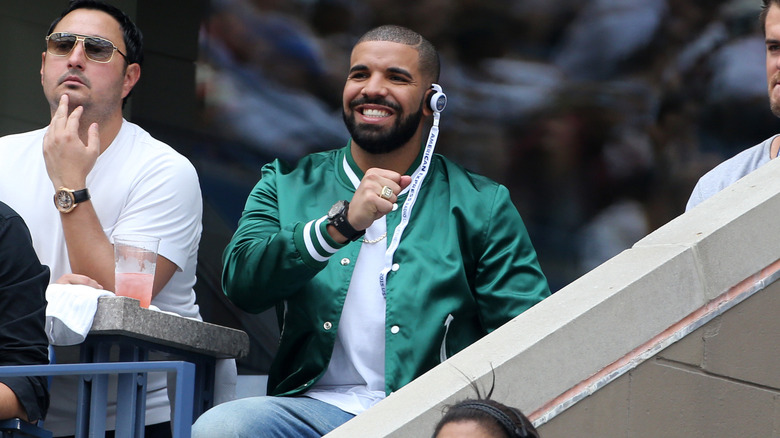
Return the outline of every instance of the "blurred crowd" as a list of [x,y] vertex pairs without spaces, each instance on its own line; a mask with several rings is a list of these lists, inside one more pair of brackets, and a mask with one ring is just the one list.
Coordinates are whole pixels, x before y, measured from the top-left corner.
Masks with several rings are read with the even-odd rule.
[[763,37],[757,21],[761,0],[329,0],[211,0],[211,9],[202,26],[198,79],[205,127],[254,155],[229,164],[231,169],[257,171],[264,162],[277,157],[292,161],[309,152],[345,146],[348,135],[341,119],[341,91],[346,76],[352,44],[366,30],[380,24],[400,24],[420,32],[436,45],[442,57],[441,83],[450,100],[442,118],[437,151],[508,186],[528,228],[553,292],[630,246],[650,232],[682,213],[695,180],[717,163],[779,131],[780,124],[768,109]]

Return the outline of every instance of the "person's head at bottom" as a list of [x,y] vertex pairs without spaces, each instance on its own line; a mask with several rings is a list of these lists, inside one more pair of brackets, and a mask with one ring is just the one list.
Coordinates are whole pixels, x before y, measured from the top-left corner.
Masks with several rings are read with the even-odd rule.
[[433,438],[539,438],[539,434],[527,418],[517,409],[489,399],[481,400],[470,399],[462,401],[449,407],[444,415],[435,428]]

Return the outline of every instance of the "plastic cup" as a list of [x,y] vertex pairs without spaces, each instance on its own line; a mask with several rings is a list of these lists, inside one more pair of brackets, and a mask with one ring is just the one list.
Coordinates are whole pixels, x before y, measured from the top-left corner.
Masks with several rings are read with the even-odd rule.
[[120,296],[126,296],[139,300],[141,307],[148,308],[151,302],[158,249],[160,239],[156,237],[139,235],[119,235],[114,237],[115,273],[115,295]]

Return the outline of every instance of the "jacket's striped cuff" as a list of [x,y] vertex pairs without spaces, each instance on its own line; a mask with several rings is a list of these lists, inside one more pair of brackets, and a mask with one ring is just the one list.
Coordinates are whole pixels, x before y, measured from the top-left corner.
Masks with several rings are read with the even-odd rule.
[[294,242],[305,263],[317,268],[322,268],[327,262],[331,256],[347,244],[340,244],[331,238],[327,231],[327,217],[323,216],[322,218],[308,222],[302,226],[297,226],[294,235]]

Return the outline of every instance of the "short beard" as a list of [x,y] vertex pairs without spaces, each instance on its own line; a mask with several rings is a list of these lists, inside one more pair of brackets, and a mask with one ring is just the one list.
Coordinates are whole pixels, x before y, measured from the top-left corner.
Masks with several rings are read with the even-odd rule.
[[776,117],[780,118],[780,102],[775,102],[770,99],[770,108],[772,112]]
[[768,94],[771,112],[777,117],[780,117],[780,100],[773,99],[773,94],[774,88],[778,85],[778,81],[780,81],[780,77],[777,75],[773,75],[769,80]]
[[[416,133],[423,115],[423,104],[421,104],[417,111],[402,119],[397,119],[391,129],[386,133],[381,132],[382,127],[371,125],[358,126],[356,122],[353,110],[352,115],[348,115],[345,110],[342,112],[343,118],[347,128],[354,142],[362,149],[371,154],[387,154],[400,148],[406,144]],[[355,104],[351,104],[353,108]]]

